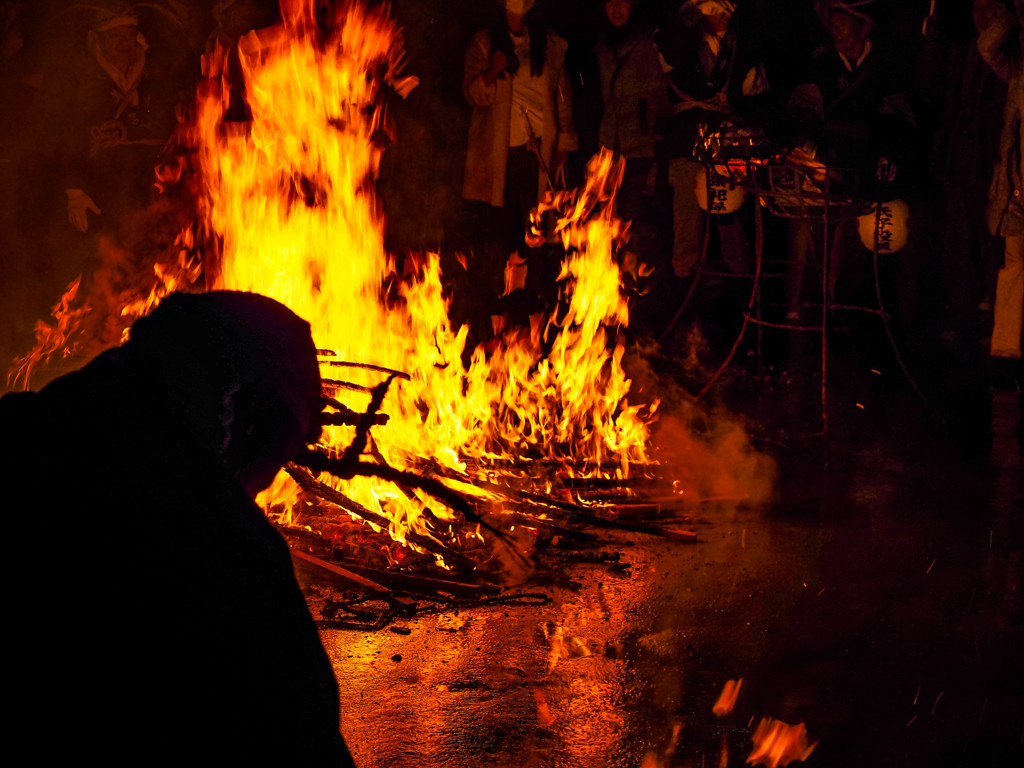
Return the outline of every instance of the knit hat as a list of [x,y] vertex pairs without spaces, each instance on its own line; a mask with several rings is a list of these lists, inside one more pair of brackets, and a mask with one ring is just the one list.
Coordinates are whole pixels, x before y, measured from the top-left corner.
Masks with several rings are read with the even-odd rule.
[[841,12],[849,15],[869,24],[873,25],[877,22],[876,15],[875,0],[829,0],[828,6],[829,12]]
[[736,4],[730,0],[695,0],[694,5],[703,15],[711,15],[723,13],[731,15],[735,12]]
[[87,8],[92,8],[94,12],[91,30],[98,33],[122,26],[131,26],[138,27],[139,21],[137,13],[132,5],[115,0],[111,2],[100,2],[95,5],[85,6]]
[[534,4],[534,0],[502,0],[502,5],[511,13],[522,15],[524,15],[531,10]]
[[198,414],[206,414],[206,428],[213,428],[225,394],[245,385],[252,385],[267,396],[257,404],[264,411],[278,410],[290,413],[301,427],[314,430],[306,437],[313,440],[319,432],[318,416],[321,396],[319,366],[309,324],[279,302],[258,294],[233,291],[216,291],[203,294],[171,294],[151,314],[135,321],[124,349],[134,353],[143,352],[152,359],[162,362],[172,388],[188,397]]

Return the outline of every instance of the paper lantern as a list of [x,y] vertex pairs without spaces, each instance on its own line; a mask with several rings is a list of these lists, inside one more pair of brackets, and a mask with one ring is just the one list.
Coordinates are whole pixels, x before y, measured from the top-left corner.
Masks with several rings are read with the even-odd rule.
[[713,179],[709,186],[706,173],[703,167],[696,173],[694,190],[700,209],[716,214],[727,214],[732,213],[739,209],[743,203],[745,198],[744,190],[720,179]]
[[868,249],[874,251],[877,234],[877,251],[884,254],[899,252],[906,244],[908,235],[909,209],[905,201],[899,199],[879,204],[874,210],[858,218],[858,232],[863,245]]

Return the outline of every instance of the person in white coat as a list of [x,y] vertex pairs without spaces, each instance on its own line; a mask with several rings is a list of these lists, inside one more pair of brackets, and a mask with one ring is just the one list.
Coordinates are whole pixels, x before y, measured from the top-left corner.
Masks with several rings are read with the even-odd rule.
[[488,206],[481,215],[490,239],[476,255],[475,266],[484,287],[495,298],[505,292],[504,267],[510,252],[524,252],[523,238],[529,215],[541,195],[553,185],[570,151],[576,150],[578,141],[573,125],[571,94],[565,65],[566,41],[547,28],[539,8],[535,8],[532,0],[504,0],[491,23],[474,36],[466,52],[462,92],[473,109],[468,135],[463,197],[478,208]]

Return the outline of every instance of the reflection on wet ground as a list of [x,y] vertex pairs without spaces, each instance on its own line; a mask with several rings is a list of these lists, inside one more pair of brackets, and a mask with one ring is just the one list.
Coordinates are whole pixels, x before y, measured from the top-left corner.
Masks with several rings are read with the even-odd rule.
[[[970,431],[938,426],[927,405],[901,382],[885,380],[881,373],[839,380],[831,394],[828,473],[824,472],[821,438],[768,440],[781,469],[774,501],[763,508],[710,507],[703,511],[695,546],[618,533],[606,546],[620,550],[629,569],[573,563],[562,586],[542,588],[551,601],[541,605],[511,602],[456,613],[416,617],[377,633],[324,630],[324,640],[339,679],[345,735],[360,766],[657,767],[744,765],[752,749],[751,736],[762,717],[806,724],[808,739],[817,745],[805,764],[823,766],[908,765],[1010,766],[1024,764],[1024,701],[1020,591],[1024,470],[1018,435],[1018,393],[983,390],[985,423]],[[813,376],[776,376],[757,393],[777,424],[813,426],[817,403]],[[733,712],[719,717],[711,712],[727,681],[743,678]]]

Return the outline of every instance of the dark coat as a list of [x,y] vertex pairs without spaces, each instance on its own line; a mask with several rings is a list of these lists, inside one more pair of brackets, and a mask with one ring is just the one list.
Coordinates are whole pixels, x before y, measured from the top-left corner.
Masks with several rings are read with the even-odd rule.
[[851,72],[832,46],[817,51],[808,66],[806,80],[795,90],[789,109],[798,119],[800,138],[813,140],[820,148],[819,156],[830,165],[853,168],[871,168],[883,157],[901,166],[913,154],[914,118],[907,93],[906,78],[875,45]]
[[669,112],[666,81],[651,34],[644,30],[640,30],[613,50],[604,40],[597,45],[597,56],[600,69],[602,97],[604,109],[599,129],[599,141],[601,145],[628,158],[653,157],[656,143],[661,138],[658,132]]
[[1007,85],[1003,127],[999,145],[999,158],[993,174],[989,195],[988,219],[991,233],[1002,236],[1024,234],[1024,57],[1021,46],[1022,28],[1019,20],[1007,9],[989,28],[980,31],[978,42],[979,51],[986,62]]
[[762,68],[760,52],[751,40],[740,35],[734,23],[722,39],[717,53],[713,53],[704,38],[700,12],[685,2],[679,12],[655,33],[654,40],[667,72],[669,101],[673,112],[665,132],[664,150],[668,156],[690,158],[704,128],[714,131],[725,119],[756,120],[765,84],[760,82],[756,96],[744,88]]
[[15,713],[7,716],[8,732],[31,749],[33,762],[66,765],[96,760],[105,765],[267,764],[352,766],[338,728],[339,700],[332,668],[294,576],[287,545],[229,472],[209,440],[197,434],[167,382],[174,374],[142,355],[127,355],[123,348],[106,352],[82,370],[57,379],[38,393],[13,393],[0,398],[1,476],[8,529],[4,579],[9,642],[4,684]]

